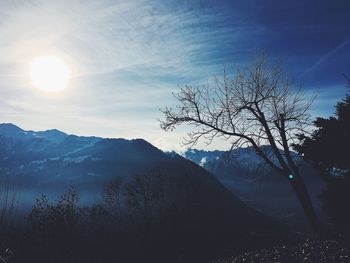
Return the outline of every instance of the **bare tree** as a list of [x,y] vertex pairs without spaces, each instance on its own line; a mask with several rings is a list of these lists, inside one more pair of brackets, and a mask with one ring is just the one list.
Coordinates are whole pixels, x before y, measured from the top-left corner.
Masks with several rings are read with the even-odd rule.
[[[268,61],[266,54],[262,54],[254,58],[253,63],[249,66],[239,70],[230,78],[225,71],[222,80],[216,78],[214,84],[200,87],[187,86],[181,89],[179,93],[174,95],[178,101],[176,108],[166,108],[162,110],[165,116],[165,120],[161,121],[161,128],[167,131],[171,131],[180,125],[187,124],[194,128],[188,134],[185,144],[192,146],[196,144],[199,139],[204,139],[208,145],[217,137],[226,139],[231,144],[231,150],[236,147],[249,146],[253,147],[259,156],[279,175],[287,179],[295,192],[313,229],[318,232],[320,228],[319,222],[306,187],[295,160],[290,150],[293,143],[297,138],[298,134],[307,132],[311,125],[309,111],[314,98],[308,98],[299,89],[295,91],[291,88],[288,76],[282,71],[282,63],[278,62],[271,65]],[[268,145],[272,148],[270,153],[262,150],[261,145]]]

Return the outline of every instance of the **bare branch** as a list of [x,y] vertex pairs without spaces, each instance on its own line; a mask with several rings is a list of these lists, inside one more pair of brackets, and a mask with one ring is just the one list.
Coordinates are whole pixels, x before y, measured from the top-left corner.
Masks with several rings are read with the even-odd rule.
[[[254,58],[252,65],[236,71],[230,78],[224,69],[223,79],[215,78],[213,85],[197,87],[187,86],[174,95],[178,102],[176,109],[168,108],[162,110],[166,119],[161,122],[161,128],[167,131],[175,129],[179,125],[186,124],[194,127],[188,134],[185,144],[193,146],[202,138],[208,145],[216,138],[221,137],[230,141],[231,149],[244,145],[252,146],[265,162],[277,172],[287,175],[292,169],[289,161],[285,159],[281,153],[280,148],[288,151],[290,146],[297,138],[297,134],[304,133],[310,128],[310,119],[309,110],[314,98],[307,98],[300,89],[295,91],[291,88],[288,76],[283,74],[282,63],[279,61],[273,65],[269,65],[266,53]],[[270,145],[274,155],[269,156],[261,150],[260,146],[265,144]]]

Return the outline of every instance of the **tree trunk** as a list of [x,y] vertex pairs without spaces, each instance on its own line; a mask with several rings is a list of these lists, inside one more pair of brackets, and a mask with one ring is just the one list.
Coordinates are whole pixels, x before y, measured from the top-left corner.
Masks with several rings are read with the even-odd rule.
[[303,208],[305,214],[314,232],[314,233],[319,235],[322,234],[322,228],[317,215],[313,206],[312,203],[311,199],[304,182],[302,177],[298,175],[299,176],[294,176],[293,178],[289,178],[289,181]]
[[294,175],[291,175],[291,179],[288,173],[287,177],[303,208],[306,216],[309,222],[313,229],[314,233],[319,235],[323,233],[318,217],[312,204],[312,202],[302,177],[299,172],[299,170],[292,157],[290,153],[288,142],[286,135],[285,124],[285,119],[284,114],[280,114],[280,126],[278,125],[279,130],[282,141],[283,147],[288,164],[289,168],[293,171]]

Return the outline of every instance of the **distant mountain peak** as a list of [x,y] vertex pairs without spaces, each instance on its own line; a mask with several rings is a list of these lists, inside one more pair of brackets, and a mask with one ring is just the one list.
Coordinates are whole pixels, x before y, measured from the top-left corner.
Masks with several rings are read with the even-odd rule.
[[18,138],[26,135],[26,132],[17,126],[13,124],[9,123],[4,123],[0,124],[0,136],[11,138]]
[[35,134],[37,136],[42,137],[52,142],[54,142],[58,143],[63,141],[68,135],[65,133],[56,129],[51,129],[49,130],[37,132],[32,133]]
[[39,138],[43,138],[49,141],[54,142],[60,142],[65,139],[68,135],[65,133],[56,129],[52,129],[44,131],[38,131],[24,130],[17,126],[11,123],[4,123],[0,124],[0,136],[17,140],[23,140]]
[[23,131],[22,129],[15,125],[11,123],[1,123],[0,126],[0,131],[5,130],[10,130]]
[[44,133],[61,134],[63,134],[67,135],[67,134],[57,129],[50,129],[49,130],[41,131]]

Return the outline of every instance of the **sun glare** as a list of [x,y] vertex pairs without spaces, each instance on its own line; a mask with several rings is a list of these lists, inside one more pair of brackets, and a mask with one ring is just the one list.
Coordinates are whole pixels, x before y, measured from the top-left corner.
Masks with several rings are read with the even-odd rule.
[[30,64],[30,75],[31,81],[33,86],[39,89],[46,91],[59,91],[64,90],[68,86],[71,75],[71,70],[64,61],[57,57],[53,56],[45,56],[39,57],[34,59]]

